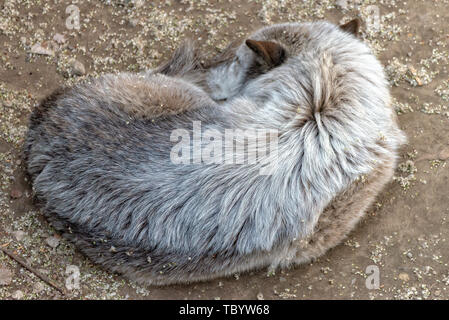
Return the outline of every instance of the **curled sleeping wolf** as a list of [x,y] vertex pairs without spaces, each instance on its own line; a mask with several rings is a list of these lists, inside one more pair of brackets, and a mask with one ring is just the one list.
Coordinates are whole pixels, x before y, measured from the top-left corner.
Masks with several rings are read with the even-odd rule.
[[[55,93],[44,100],[32,113],[25,148],[25,155],[36,198],[53,226],[94,261],[141,283],[162,284],[198,281],[263,267],[278,268],[306,262],[321,255],[344,239],[364,213],[375,197],[392,176],[399,147],[406,141],[390,104],[390,95],[381,65],[367,46],[356,37],[357,23],[352,22],[340,27],[326,22],[277,24],[257,31],[238,47],[232,47],[207,65],[201,65],[193,47],[187,45],[177,51],[171,61],[157,69],[141,74],[106,75]],[[268,129],[277,131],[277,168],[267,175],[259,174],[264,162],[236,164],[209,163],[174,163],[170,157],[174,144],[170,134],[181,127],[194,137],[190,143],[195,144],[194,122],[200,122],[203,131],[223,132],[227,129]],[[258,149],[253,140],[247,139],[247,149]]]

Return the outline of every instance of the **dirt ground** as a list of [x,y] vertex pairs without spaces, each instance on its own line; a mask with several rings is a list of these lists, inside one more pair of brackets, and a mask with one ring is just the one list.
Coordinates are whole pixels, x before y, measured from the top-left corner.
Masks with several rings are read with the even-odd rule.
[[[244,2],[218,0],[152,1],[57,1],[8,0],[0,2],[0,245],[9,250],[61,286],[70,285],[73,265],[80,270],[79,286],[63,296],[0,251],[0,299],[449,299],[449,294],[449,165],[449,52],[449,0],[380,0],[315,1],[311,0],[253,1]],[[197,39],[205,52],[211,55],[223,49],[229,41],[244,38],[253,31],[269,23],[326,19],[336,23],[345,22],[357,15],[367,22],[363,27],[363,37],[386,67],[401,127],[407,132],[409,143],[401,152],[401,160],[393,181],[386,187],[361,223],[345,242],[312,263],[271,275],[264,270],[196,284],[162,287],[142,287],[102,270],[91,263],[55,233],[33,205],[20,154],[26,129],[28,115],[38,101],[61,85],[69,85],[86,77],[117,71],[137,71],[156,66],[186,37]],[[367,269],[371,265],[379,269],[380,286],[377,290],[366,286]],[[80,29],[69,29],[74,25],[65,9],[73,3],[79,11]]]

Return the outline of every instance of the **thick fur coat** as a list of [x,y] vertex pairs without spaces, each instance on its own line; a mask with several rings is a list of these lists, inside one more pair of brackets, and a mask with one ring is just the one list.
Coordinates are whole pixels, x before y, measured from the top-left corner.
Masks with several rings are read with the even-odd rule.
[[[52,224],[94,261],[137,281],[149,284],[163,284],[197,281],[262,267],[284,267],[309,261],[339,243],[355,225],[381,189],[392,177],[398,149],[405,141],[390,103],[390,95],[382,67],[369,48],[353,35],[328,22],[274,25],[257,31],[247,41],[204,69],[195,62],[186,67],[166,65],[142,75],[127,74],[107,75],[54,94],[41,103],[32,114],[25,149],[25,155],[35,194]],[[171,134],[180,127],[189,133],[192,145],[200,143],[192,132],[194,124],[200,122],[203,131],[223,132],[227,129],[268,129],[277,131],[278,153],[275,169],[268,175],[259,174],[264,162],[237,164],[199,163],[174,163],[170,157],[174,144]],[[246,144],[249,150],[258,150],[250,138]],[[221,105],[213,100],[225,100]]]

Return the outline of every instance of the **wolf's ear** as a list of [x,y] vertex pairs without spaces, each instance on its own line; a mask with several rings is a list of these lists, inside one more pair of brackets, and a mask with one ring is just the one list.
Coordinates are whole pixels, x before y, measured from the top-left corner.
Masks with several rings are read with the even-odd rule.
[[348,32],[356,36],[358,36],[361,23],[360,19],[357,18],[345,24],[339,26],[344,31]]
[[254,53],[265,61],[269,66],[274,67],[278,66],[278,65],[282,64],[285,59],[286,55],[285,49],[279,44],[275,42],[269,41],[259,41],[248,39],[245,43]]

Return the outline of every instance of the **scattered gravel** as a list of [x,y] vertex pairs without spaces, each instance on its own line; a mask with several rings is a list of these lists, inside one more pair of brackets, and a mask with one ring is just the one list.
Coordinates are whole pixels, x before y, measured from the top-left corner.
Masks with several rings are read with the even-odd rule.
[[[73,289],[67,298],[78,299],[177,298],[239,298],[248,291],[246,298],[268,299],[331,298],[408,299],[447,299],[449,295],[447,228],[449,209],[441,202],[444,195],[438,184],[447,172],[448,149],[444,147],[449,138],[447,132],[449,112],[448,41],[443,12],[449,5],[448,1],[426,2],[426,10],[419,10],[424,5],[423,1],[353,0],[340,1],[251,0],[246,3],[231,3],[221,0],[212,3],[206,0],[154,1],[75,1],[80,7],[81,25],[79,30],[66,28],[63,22],[52,21],[52,17],[65,17],[65,4],[45,1],[6,0],[0,13],[1,52],[0,57],[0,244],[21,256],[31,265],[64,287],[66,283],[68,266],[76,266],[79,270],[79,289]],[[23,168],[18,162],[26,131],[26,119],[38,100],[59,85],[71,85],[90,76],[96,77],[107,72],[130,71],[134,72],[153,67],[163,60],[187,37],[199,40],[200,49],[212,55],[221,50],[232,40],[241,39],[257,28],[271,23],[309,21],[328,18],[335,22],[346,22],[357,16],[368,22],[372,4],[380,7],[379,26],[364,24],[361,37],[384,62],[388,79],[393,89],[393,106],[409,136],[409,142],[395,174],[395,183],[390,184],[368,212],[369,229],[364,222],[344,244],[317,261],[279,277],[273,272],[268,278],[263,271],[251,276],[241,275],[209,283],[163,288],[144,288],[99,268],[80,255],[71,244],[57,237],[36,208],[27,203],[31,190],[15,189]],[[58,294],[0,252],[0,299],[17,299],[62,298]],[[380,267],[382,288],[369,292],[365,287],[366,267],[370,263]],[[414,158],[430,154],[435,158],[420,162]],[[425,235],[415,234],[425,227]]]

